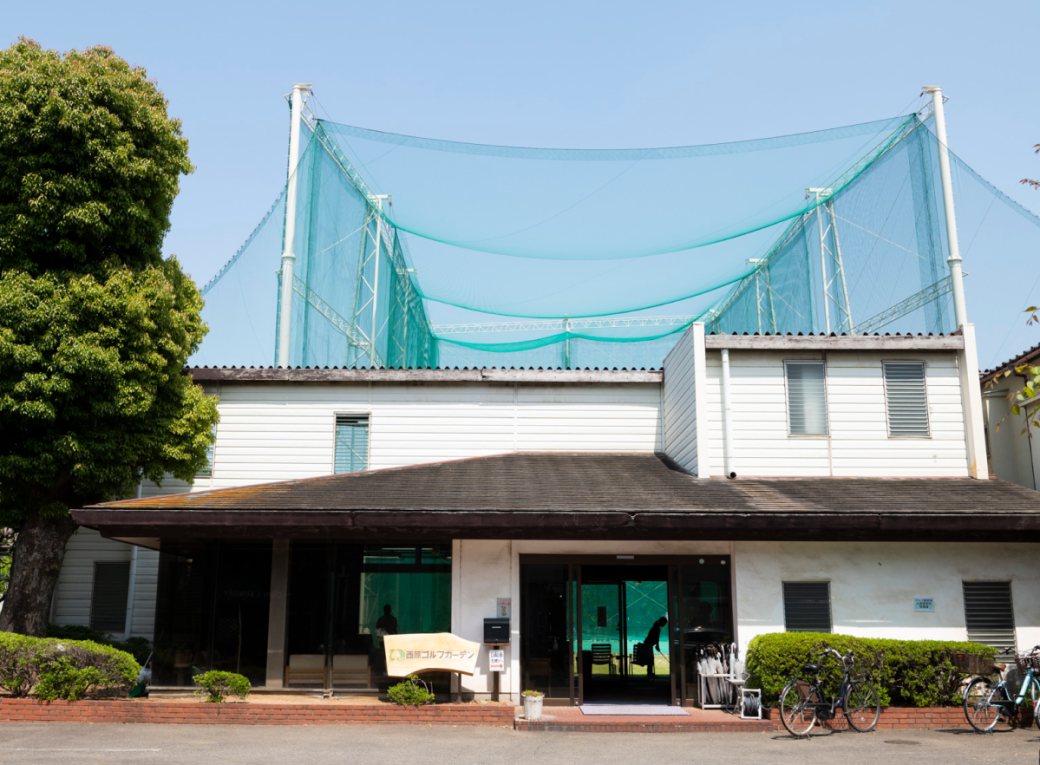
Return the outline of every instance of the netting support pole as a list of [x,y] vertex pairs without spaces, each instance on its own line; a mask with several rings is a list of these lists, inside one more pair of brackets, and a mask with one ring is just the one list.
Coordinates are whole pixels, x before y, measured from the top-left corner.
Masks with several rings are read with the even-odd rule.
[[961,328],[967,323],[966,314],[966,306],[963,288],[962,259],[960,254],[956,225],[952,184],[942,92],[940,86],[927,86],[922,89],[932,95],[932,104],[938,143],[938,150],[943,196],[949,253],[948,262],[950,269],[956,325]]
[[816,214],[818,225],[820,249],[821,261],[821,280],[823,291],[823,301],[825,317],[825,334],[830,334],[831,330],[830,314],[828,298],[826,258],[825,232],[823,227],[823,223],[821,207],[821,195],[822,189],[809,189],[808,191],[816,194]]
[[296,83],[293,87],[291,102],[291,118],[285,225],[280,288],[281,292],[279,305],[277,367],[284,368],[289,366],[290,354],[291,320],[293,295],[294,243],[297,193],[297,170],[299,161],[300,129],[304,102],[303,93],[311,88],[310,84]]
[[375,245],[373,266],[372,303],[372,314],[370,363],[373,367],[377,366],[377,342],[379,329],[378,317],[379,275],[383,225],[382,212],[384,199],[390,199],[389,195],[375,195],[376,202],[378,209],[375,219],[376,227]]

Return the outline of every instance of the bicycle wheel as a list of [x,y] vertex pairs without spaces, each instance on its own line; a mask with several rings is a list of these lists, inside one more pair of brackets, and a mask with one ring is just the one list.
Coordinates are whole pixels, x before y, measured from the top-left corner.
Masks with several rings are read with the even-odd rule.
[[861,732],[868,732],[874,729],[879,719],[881,706],[879,694],[873,686],[867,683],[859,681],[852,681],[846,691],[843,701],[843,712],[851,727],[855,730]]
[[967,720],[974,730],[981,733],[987,732],[993,729],[999,721],[1001,706],[993,702],[1000,700],[999,687],[994,685],[987,677],[976,677],[969,684],[964,694],[964,709]]
[[813,689],[804,698],[798,689],[799,683],[804,688],[810,685],[804,681],[794,680],[787,685],[782,692],[780,699],[780,709],[781,721],[786,730],[792,735],[798,737],[806,737],[816,723],[816,708],[813,700],[819,691]]
[[1034,676],[1030,685],[1029,695],[1032,705],[1033,719],[1039,730],[1040,728],[1040,709],[1038,709],[1038,703],[1040,703],[1040,681]]

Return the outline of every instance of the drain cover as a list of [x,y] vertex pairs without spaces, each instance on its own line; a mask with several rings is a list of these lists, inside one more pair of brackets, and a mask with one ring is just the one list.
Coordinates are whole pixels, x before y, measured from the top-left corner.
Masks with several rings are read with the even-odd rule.
[[921,741],[911,740],[897,740],[886,740],[883,742],[887,744],[902,745],[920,745]]

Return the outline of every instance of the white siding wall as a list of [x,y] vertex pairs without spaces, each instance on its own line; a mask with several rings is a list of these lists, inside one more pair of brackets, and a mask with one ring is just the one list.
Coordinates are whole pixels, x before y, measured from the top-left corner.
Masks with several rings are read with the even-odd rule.
[[[652,453],[662,448],[659,384],[602,385],[460,384],[373,384],[283,385],[269,383],[208,386],[208,393],[219,395],[221,420],[217,428],[213,475],[189,484],[169,478],[160,487],[145,483],[142,495],[147,496],[327,475],[333,472],[335,414],[367,414],[370,418],[370,470],[522,451],[556,451]],[[69,543],[52,610],[56,623],[88,625],[94,560],[129,560],[130,546],[82,529]],[[159,553],[141,548],[139,556],[134,627],[134,634],[152,636]]]
[[[830,437],[788,436],[784,360],[823,359],[821,352],[739,351],[730,351],[734,459],[737,476],[969,476],[969,469],[956,353],[880,352],[831,352],[825,360]],[[930,438],[889,438],[882,371],[882,360],[906,360],[925,361]],[[722,476],[721,358],[718,351],[707,352],[707,401],[711,475]]]
[[[734,557],[738,638],[743,650],[754,635],[784,631],[782,583],[786,581],[828,581],[830,586],[833,632],[863,637],[950,640],[967,640],[962,581],[1011,581],[1018,647],[1023,650],[1040,643],[1040,594],[1036,586],[1040,570],[1034,547],[1026,544],[736,542]],[[914,596],[934,597],[935,613],[913,612]]]
[[[102,538],[98,532],[81,527],[73,536],[68,544],[52,607],[52,621],[61,624],[89,626],[94,567],[95,561],[129,561],[131,557],[131,545]],[[154,632],[155,610],[155,591],[158,575],[158,551],[138,547],[138,556],[132,634],[151,638]]]
[[[695,328],[691,327],[682,336],[664,360],[664,379],[662,396],[664,441],[664,452],[686,471],[696,474],[698,466],[696,387],[696,358],[693,333]],[[703,326],[700,331],[703,338]]]
[[336,414],[361,414],[370,416],[370,470],[522,451],[651,452],[661,448],[660,389],[657,384],[537,386],[518,384],[390,385],[225,385],[219,391],[221,420],[218,426],[212,479],[200,479],[195,488],[214,488],[331,474],[334,454],[333,433]]

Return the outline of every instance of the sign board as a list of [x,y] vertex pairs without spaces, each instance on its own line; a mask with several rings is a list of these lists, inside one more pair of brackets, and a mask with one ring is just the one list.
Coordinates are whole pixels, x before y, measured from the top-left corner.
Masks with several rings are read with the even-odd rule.
[[391,677],[405,677],[411,674],[433,671],[446,671],[472,675],[475,670],[475,666],[480,647],[479,643],[465,640],[450,633],[431,633],[424,634],[386,635],[383,639],[387,668],[387,674]]
[[935,613],[935,602],[933,597],[929,596],[916,596],[914,599],[914,612],[926,612]]
[[511,619],[511,598],[496,598],[496,617],[503,619]]
[[493,649],[489,651],[489,670],[492,672],[504,672],[504,659],[505,651],[500,649]]

